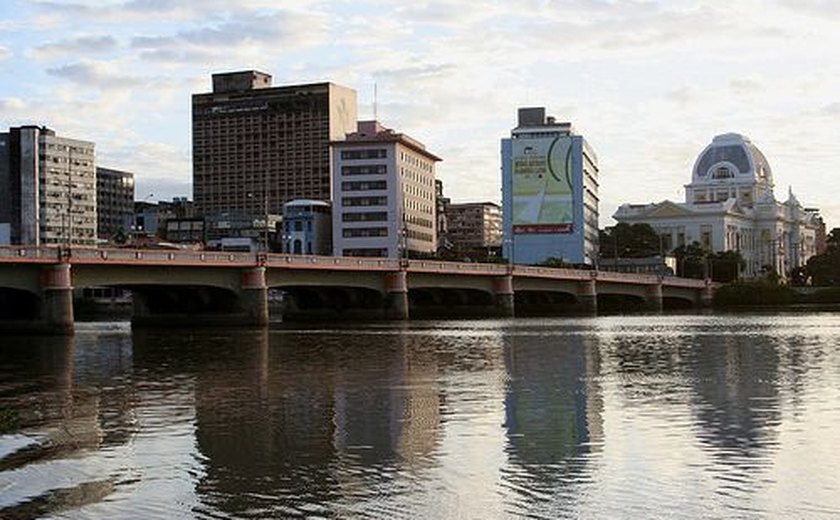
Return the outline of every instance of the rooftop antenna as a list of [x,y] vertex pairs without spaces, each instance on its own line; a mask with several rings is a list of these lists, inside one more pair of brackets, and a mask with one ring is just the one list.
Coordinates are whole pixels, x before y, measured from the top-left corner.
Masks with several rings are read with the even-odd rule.
[[378,83],[374,82],[374,96],[373,103],[374,121],[378,121],[378,97],[377,84]]

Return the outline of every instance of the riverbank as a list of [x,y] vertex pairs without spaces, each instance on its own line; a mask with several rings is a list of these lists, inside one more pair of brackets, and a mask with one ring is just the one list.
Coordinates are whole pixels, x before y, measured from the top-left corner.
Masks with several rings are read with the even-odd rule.
[[719,288],[714,295],[713,304],[716,308],[751,307],[770,306],[776,307],[826,305],[840,305],[840,287],[794,287],[776,284],[764,281],[750,281],[746,282],[737,282],[725,285]]

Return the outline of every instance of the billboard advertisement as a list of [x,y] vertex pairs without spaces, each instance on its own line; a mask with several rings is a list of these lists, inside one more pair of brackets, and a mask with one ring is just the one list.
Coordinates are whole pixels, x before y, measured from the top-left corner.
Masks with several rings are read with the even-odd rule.
[[512,140],[512,194],[513,210],[512,214],[514,234],[538,234],[571,233],[573,228],[573,142],[570,136],[554,136],[542,138],[525,138]]

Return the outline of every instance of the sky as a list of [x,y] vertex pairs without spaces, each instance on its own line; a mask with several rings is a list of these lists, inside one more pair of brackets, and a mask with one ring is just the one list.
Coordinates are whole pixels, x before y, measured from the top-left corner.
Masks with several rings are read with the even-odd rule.
[[23,124],[47,125],[60,135],[95,141],[98,165],[135,172],[138,199],[161,200],[192,195],[190,94],[210,91],[211,73],[255,68],[273,75],[275,85],[330,81],[357,90],[360,119],[372,119],[376,84],[378,120],[425,143],[428,149],[443,158],[437,173],[452,201],[500,200],[500,141],[515,125],[518,106],[543,106],[560,121],[570,121],[597,151],[600,163],[601,226],[612,225],[615,209],[624,202],[682,201],[695,159],[715,135],[734,131],[749,136],[770,160],[778,198],[785,200],[790,185],[804,206],[820,208],[829,228],[840,225],[840,147],[840,3],[833,0],[507,0],[368,1],[364,0],[0,0],[0,129]]

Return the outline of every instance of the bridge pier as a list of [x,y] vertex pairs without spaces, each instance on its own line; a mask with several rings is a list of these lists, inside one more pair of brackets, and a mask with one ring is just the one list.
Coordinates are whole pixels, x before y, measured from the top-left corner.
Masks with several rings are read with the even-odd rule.
[[494,304],[499,317],[514,317],[515,311],[513,283],[513,279],[512,275],[493,278],[493,290]]
[[239,292],[240,300],[240,304],[244,314],[241,325],[263,326],[267,325],[269,321],[268,298],[268,287],[266,283],[265,271],[265,267],[256,267],[243,270],[241,274],[241,287]]
[[384,314],[387,319],[400,320],[405,320],[409,319],[409,306],[408,295],[407,272],[402,270],[400,271],[385,273],[385,293],[386,293]]
[[577,292],[576,296],[578,301],[577,306],[580,312],[588,314],[597,314],[598,305],[597,304],[597,299],[596,282],[595,279],[584,281],[578,283]]
[[698,305],[702,308],[708,308],[712,307],[713,299],[713,292],[710,280],[706,280],[706,285],[699,290]]
[[39,332],[54,334],[74,334],[74,323],[73,300],[71,278],[71,267],[69,263],[61,263],[59,264],[47,265],[41,268],[41,301],[39,322],[34,328]]
[[663,291],[661,283],[645,286],[645,293],[644,306],[646,310],[658,312],[663,311]]

